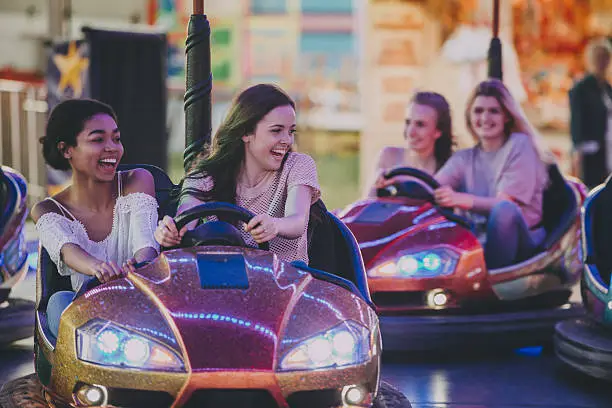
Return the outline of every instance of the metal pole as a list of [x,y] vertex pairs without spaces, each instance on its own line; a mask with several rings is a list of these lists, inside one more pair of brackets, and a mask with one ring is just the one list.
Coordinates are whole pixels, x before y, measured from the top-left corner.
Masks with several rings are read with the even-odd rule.
[[488,76],[491,78],[496,78],[503,81],[502,58],[502,45],[499,36],[499,26],[500,4],[500,0],[493,0],[493,36],[488,53],[488,60],[489,64],[488,69]]
[[204,0],[193,0],[193,14],[195,15],[204,14]]
[[193,13],[190,18],[186,43],[186,90],[184,100],[185,122],[185,133],[184,170],[188,171],[193,161],[211,141],[212,127],[212,101],[211,97],[212,85],[210,38],[211,31],[209,22],[204,12],[204,0],[193,0]]

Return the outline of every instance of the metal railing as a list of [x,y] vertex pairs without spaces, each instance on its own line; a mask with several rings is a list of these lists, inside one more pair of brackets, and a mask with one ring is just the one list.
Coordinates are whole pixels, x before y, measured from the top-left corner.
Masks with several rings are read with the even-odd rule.
[[0,163],[18,171],[28,180],[28,199],[29,205],[47,196],[47,176],[46,167],[40,147],[39,139],[44,133],[47,112],[46,93],[46,85],[9,80],[0,80]]

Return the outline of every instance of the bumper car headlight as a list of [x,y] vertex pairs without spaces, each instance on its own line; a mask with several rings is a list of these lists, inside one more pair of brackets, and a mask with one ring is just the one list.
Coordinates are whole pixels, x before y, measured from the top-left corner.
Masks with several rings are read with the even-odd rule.
[[317,369],[321,368],[338,367],[360,364],[370,359],[370,334],[368,329],[353,321],[347,321],[325,332],[304,340],[293,348],[282,358],[279,367],[283,371]]
[[406,277],[421,278],[443,276],[452,274],[455,270],[457,263],[459,259],[459,255],[450,249],[442,248],[436,248],[431,250],[418,252],[410,254],[406,254],[393,261],[389,261],[381,264],[368,271],[369,277]]
[[100,365],[158,371],[172,371],[185,372],[183,361],[176,352],[161,343],[105,320],[95,319],[76,329],[77,349],[77,355],[80,360]]

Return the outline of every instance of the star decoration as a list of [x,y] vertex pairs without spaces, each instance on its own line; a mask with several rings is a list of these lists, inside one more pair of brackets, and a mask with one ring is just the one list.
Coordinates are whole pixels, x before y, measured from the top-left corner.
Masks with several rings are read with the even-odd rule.
[[87,69],[89,65],[89,59],[82,57],[78,51],[76,41],[70,41],[68,49],[68,53],[65,55],[58,54],[52,57],[61,75],[58,87],[58,93],[63,94],[67,87],[72,87],[74,98],[79,98],[83,92],[83,86],[82,75],[83,71]]

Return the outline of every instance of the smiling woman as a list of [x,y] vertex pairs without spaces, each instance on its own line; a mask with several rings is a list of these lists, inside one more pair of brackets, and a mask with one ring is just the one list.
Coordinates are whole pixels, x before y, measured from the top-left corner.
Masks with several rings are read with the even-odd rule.
[[[248,209],[256,214],[243,232],[245,242],[255,244],[270,242],[270,247],[282,260],[308,262],[307,243],[307,234],[310,206],[320,198],[320,191],[315,163],[310,156],[290,151],[294,141],[296,125],[295,103],[282,89],[273,85],[261,84],[246,89],[235,100],[226,119],[220,126],[214,138],[210,152],[203,152],[200,159],[184,180],[179,214],[203,202],[212,201],[228,202]],[[156,231],[156,239],[162,246],[169,247],[177,245],[186,231],[196,226],[194,221],[178,232],[172,218],[166,216]]]
[[72,170],[71,184],[54,196],[44,200],[34,206],[31,212],[43,246],[48,252],[61,275],[70,276],[73,291],[59,291],[50,298],[47,309],[50,329],[56,335],[61,313],[72,301],[76,292],[90,279],[96,278],[102,283],[122,277],[133,269],[133,263],[152,260],[157,254],[158,247],[152,235],[157,221],[157,203],[154,197],[154,186],[151,174],[142,169],[126,172],[117,172],[117,167],[124,153],[115,112],[108,106],[96,100],[67,100],[57,105],[50,114],[45,135],[42,139],[44,158],[50,166],[60,170]]

